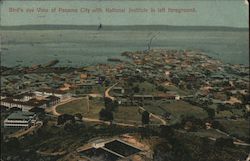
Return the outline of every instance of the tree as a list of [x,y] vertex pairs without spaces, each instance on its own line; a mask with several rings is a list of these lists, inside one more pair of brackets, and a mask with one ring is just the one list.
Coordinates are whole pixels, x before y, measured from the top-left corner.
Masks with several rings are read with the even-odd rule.
[[190,154],[190,153],[183,142],[178,139],[174,138],[173,138],[171,142],[169,141],[163,141],[159,143],[154,147],[153,154],[153,161],[188,161],[193,160]]
[[110,84],[110,81],[109,80],[105,80],[104,83],[104,84],[107,88]]
[[134,87],[133,88],[134,93],[139,93],[140,91],[140,89],[138,85]]
[[218,129],[224,131],[225,129],[223,125],[218,121],[213,121],[212,123],[212,127],[216,129]]
[[118,101],[116,100],[114,100],[113,103],[113,109],[114,111],[118,109],[119,105]]
[[178,77],[173,77],[172,79],[171,77],[171,82],[175,84],[176,85],[177,85],[181,82],[180,81]]
[[5,106],[1,105],[0,108],[1,112],[4,112],[8,110],[9,108]]
[[74,117],[78,119],[76,120],[82,120],[83,116],[81,115],[83,114],[77,113],[73,116],[76,116]]
[[19,147],[20,147],[20,143],[18,139],[15,137],[12,138],[8,141],[6,143],[4,149],[7,151],[13,151],[20,150]]
[[68,121],[76,122],[75,121],[75,120],[74,116],[67,114],[63,114],[59,116],[58,115],[57,124],[59,125],[63,124]]
[[166,141],[164,141],[159,143],[154,147],[153,154],[153,161],[174,161],[174,154],[173,154],[171,145]]
[[104,99],[104,103],[105,109],[107,109],[111,111],[113,110],[113,100],[111,98],[105,97]]
[[75,123],[69,122],[64,125],[64,130],[69,133],[76,134],[74,133],[78,134],[82,131],[81,130],[85,128],[85,125],[81,123]]
[[113,119],[113,115],[112,111],[110,111],[106,109],[101,109],[100,113],[99,111],[99,116],[100,120],[107,121],[112,121]]
[[220,148],[227,147],[233,147],[234,146],[233,141],[233,139],[231,138],[221,138],[223,137],[216,139],[215,146]]
[[226,106],[228,105],[224,104],[221,103],[217,105],[217,112],[227,110],[230,108]]
[[118,107],[118,102],[116,100],[114,101],[111,99],[107,97],[105,97],[104,100],[105,109],[110,110],[108,111],[113,111],[117,109]]
[[189,131],[198,131],[196,130],[200,129],[204,128],[204,121],[193,116],[185,116],[182,118],[181,125],[184,129],[185,129]]
[[164,92],[170,91],[167,89],[167,88],[162,85],[158,85],[157,88],[157,90]]
[[173,128],[169,126],[161,125],[160,127],[160,131],[159,136],[163,138],[169,139],[173,137],[174,136],[174,132]]
[[149,112],[148,111],[144,111],[142,114],[142,124],[149,124],[150,119],[149,118]]
[[211,108],[207,108],[206,110],[208,114],[208,116],[210,119],[214,119],[215,115],[215,110]]

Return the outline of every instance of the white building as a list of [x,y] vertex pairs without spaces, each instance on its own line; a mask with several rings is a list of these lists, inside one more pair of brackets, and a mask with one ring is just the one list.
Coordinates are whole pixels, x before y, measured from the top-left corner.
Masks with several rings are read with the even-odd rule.
[[29,101],[29,100],[34,98],[35,96],[35,94],[31,93],[24,93],[17,95],[13,97],[13,100],[16,101],[26,102]]
[[12,98],[6,98],[2,100],[1,101],[1,105],[5,106],[9,108],[17,107],[22,109],[22,111],[28,111],[33,108],[36,107],[41,108],[45,108],[47,107],[46,102],[46,101],[41,100],[31,99],[28,101],[22,101]]
[[19,112],[15,112],[9,115],[4,121],[4,127],[29,127],[34,124],[36,123],[37,119],[37,117],[35,113],[31,112],[27,112],[17,111]]
[[61,100],[71,97],[71,94],[67,92],[61,90],[45,89],[41,89],[34,92],[37,96],[47,97],[52,96],[54,96],[59,97]]

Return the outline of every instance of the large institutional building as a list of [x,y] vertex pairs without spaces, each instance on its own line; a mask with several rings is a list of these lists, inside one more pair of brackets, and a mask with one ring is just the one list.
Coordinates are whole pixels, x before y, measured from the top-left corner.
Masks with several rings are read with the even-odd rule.
[[27,128],[36,123],[37,119],[37,117],[35,113],[31,112],[28,112],[18,111],[16,112],[15,112],[9,115],[4,121],[4,127],[27,127]]

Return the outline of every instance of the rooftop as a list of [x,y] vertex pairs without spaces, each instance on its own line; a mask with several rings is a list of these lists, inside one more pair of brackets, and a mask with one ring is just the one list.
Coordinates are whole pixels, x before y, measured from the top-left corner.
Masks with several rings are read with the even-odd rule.
[[35,115],[36,114],[32,112],[28,112],[19,111],[15,112],[11,114],[6,118],[9,120],[26,120],[30,119],[30,117]]
[[80,154],[81,156],[86,157],[93,161],[100,160],[100,159],[103,161],[117,161],[123,158],[125,158],[137,153],[141,151],[141,150],[123,141],[119,140],[112,140],[114,141],[110,141],[102,145],[103,147],[94,148],[94,147],[81,151]]

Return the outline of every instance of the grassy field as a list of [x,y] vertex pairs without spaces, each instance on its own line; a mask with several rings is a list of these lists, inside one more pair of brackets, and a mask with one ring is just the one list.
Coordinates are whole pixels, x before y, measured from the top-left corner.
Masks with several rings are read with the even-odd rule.
[[100,100],[96,99],[89,100],[89,110],[88,107],[87,98],[83,98],[81,99],[72,101],[65,104],[61,105],[56,108],[57,112],[63,114],[69,114],[73,115],[77,113],[79,113],[83,115],[85,117],[95,118],[99,118],[99,112],[103,106],[102,102]]
[[89,111],[88,111],[82,115],[85,117],[98,119],[99,117],[99,113],[102,108],[104,108],[104,104],[102,100],[96,99],[91,99],[93,100],[89,100]]
[[117,109],[118,110],[114,112],[114,120],[117,122],[119,122],[131,124],[141,124],[141,115],[138,110],[138,107],[133,106],[123,107],[125,106],[121,106]]
[[147,106],[144,108],[151,112],[158,115],[162,115],[163,116],[165,112],[169,112],[171,113],[173,118],[171,121],[179,121],[181,116],[193,116],[197,118],[206,118],[207,116],[207,112],[202,109],[202,108],[195,106],[183,101],[173,101],[175,102],[167,103],[161,103],[159,102],[154,105],[150,106]]
[[210,137],[217,138],[224,137],[226,136],[218,132],[214,129],[208,129],[210,130],[202,129],[198,130],[200,131],[194,132],[188,132],[191,134],[198,135],[196,136],[203,137]]
[[245,137],[249,137],[249,122],[246,120],[219,120],[219,121],[229,134],[234,134]]
[[105,87],[100,85],[97,85],[99,86],[95,86],[92,90],[92,93],[96,93],[103,94],[105,91]]
[[218,114],[217,112],[215,117],[218,118],[222,118],[229,117],[233,116],[233,113],[229,111],[219,111]]
[[169,85],[171,86],[165,86],[167,90],[174,92],[176,92],[180,95],[186,95],[191,94],[189,92],[182,90],[175,86],[173,85]]
[[145,93],[149,93],[156,92],[157,91],[156,86],[150,83],[145,81],[146,82],[138,83],[134,83],[134,85],[138,85],[141,90],[145,90]]
[[[65,104],[57,107],[57,112],[61,114],[69,114],[73,115],[77,113],[81,113],[83,117],[95,119],[99,119],[99,113],[102,108],[104,108],[103,101],[104,100],[96,99],[92,98],[94,99],[89,100],[89,111],[88,108],[87,101],[86,97],[81,99],[72,101]],[[137,106],[119,106],[118,109],[113,112],[114,120],[115,122],[131,124],[138,125],[142,124],[141,123],[141,114]],[[156,120],[152,118],[150,122],[154,124],[156,123],[160,123],[159,120]]]
[[81,98],[83,99],[74,100],[65,104],[57,106],[56,110],[57,110],[58,113],[63,114],[69,114],[73,115],[77,113],[81,113],[82,114],[87,112],[87,99],[85,98]]

